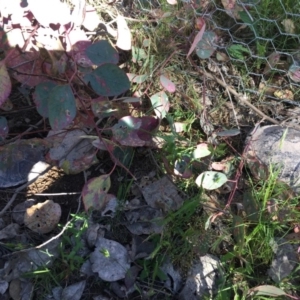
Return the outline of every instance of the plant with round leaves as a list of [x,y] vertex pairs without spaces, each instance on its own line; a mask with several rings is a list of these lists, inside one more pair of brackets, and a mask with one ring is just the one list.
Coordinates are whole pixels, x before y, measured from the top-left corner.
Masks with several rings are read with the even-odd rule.
[[198,186],[208,190],[212,190],[220,188],[221,186],[227,182],[227,180],[228,180],[226,175],[222,173],[213,171],[206,171],[202,173],[196,178],[196,183]]

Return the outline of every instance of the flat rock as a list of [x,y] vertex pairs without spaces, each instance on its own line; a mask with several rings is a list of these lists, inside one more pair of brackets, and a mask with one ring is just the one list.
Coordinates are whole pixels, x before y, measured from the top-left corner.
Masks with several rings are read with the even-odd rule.
[[180,293],[178,299],[181,300],[188,300],[209,299],[213,299],[214,295],[216,292],[216,281],[219,277],[221,268],[220,262],[218,258],[212,255],[208,254],[199,258],[199,260],[195,261],[189,272],[189,276],[188,276],[184,287]]
[[[248,137],[247,144],[249,143],[249,148],[247,152],[247,160],[249,165],[249,159],[256,159],[261,163],[269,167],[271,165],[279,169],[279,175],[278,179],[281,180],[290,186],[296,193],[300,194],[300,131],[290,128],[283,127],[276,125],[269,126],[264,126],[259,128]],[[257,164],[251,164],[250,168],[253,174],[259,174],[263,169]]]

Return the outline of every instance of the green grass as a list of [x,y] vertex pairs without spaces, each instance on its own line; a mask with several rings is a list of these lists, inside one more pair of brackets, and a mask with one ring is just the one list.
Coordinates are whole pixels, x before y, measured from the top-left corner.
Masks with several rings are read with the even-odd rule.
[[64,287],[66,283],[70,282],[77,281],[80,276],[80,269],[83,263],[86,259],[80,253],[81,248],[82,250],[83,245],[81,240],[88,227],[88,216],[84,213],[72,215],[72,220],[63,235],[62,235],[58,249],[59,255],[54,261],[51,267],[43,266],[45,267],[39,267],[37,270],[24,274],[24,277],[33,280],[36,289],[40,295],[46,296],[56,286]]

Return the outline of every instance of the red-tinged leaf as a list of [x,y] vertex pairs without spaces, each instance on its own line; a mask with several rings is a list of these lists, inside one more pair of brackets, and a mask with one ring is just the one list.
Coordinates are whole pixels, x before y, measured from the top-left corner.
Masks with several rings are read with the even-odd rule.
[[174,83],[165,76],[163,75],[161,75],[160,78],[160,82],[161,84],[168,92],[173,93],[176,91],[176,87]]
[[269,285],[262,285],[250,289],[247,294],[249,296],[254,296],[252,295],[259,296],[267,296],[271,297],[286,296],[290,296],[284,292],[284,291],[277,287]]
[[49,96],[52,90],[57,84],[51,81],[47,81],[49,82],[44,82],[37,85],[33,94],[33,99],[35,103],[38,113],[45,118],[49,118],[49,106],[48,108],[49,102]]
[[113,64],[103,64],[96,69],[90,74],[84,77],[89,82],[96,93],[101,96],[116,96],[122,94],[130,88],[130,83],[127,76],[122,69],[117,66]]
[[121,49],[127,51],[131,49],[131,33],[129,29],[126,21],[124,17],[120,15],[118,15],[117,20],[117,27],[118,35],[117,39],[116,46]]
[[165,92],[162,91],[155,94],[150,98],[152,105],[153,108],[157,117],[161,119],[165,117],[168,111],[169,111],[170,105],[168,98],[168,97]]
[[153,131],[157,128],[159,124],[159,120],[156,118],[149,116],[142,116],[141,119],[142,123],[137,133],[139,138],[142,140],[146,141],[150,141],[152,139],[153,135]]
[[92,142],[93,146],[101,150],[108,151],[112,152],[115,146],[115,142],[114,144],[112,141],[102,138],[100,139],[98,138],[96,139]]
[[18,72],[13,72],[13,77],[20,82],[29,86],[33,87],[37,85],[42,82],[49,81],[49,79],[45,76],[38,76],[43,68],[44,60],[40,56],[39,52],[31,52],[21,53],[16,49],[12,49],[13,53],[10,57],[6,62],[7,66]]
[[195,28],[199,30],[201,30],[201,29],[204,25],[205,24],[205,20],[202,18],[198,17],[195,22]]
[[10,95],[11,89],[11,81],[5,65],[4,61],[0,61],[0,107],[8,97]]
[[66,40],[66,51],[72,51],[73,54],[77,52],[85,52],[85,51],[92,43],[88,38],[84,30],[77,28],[75,29],[70,31]]
[[95,126],[95,122],[94,119],[95,117],[92,111],[88,109],[87,110],[81,111],[77,111],[77,113],[75,118],[73,121],[74,127],[76,127],[82,129],[87,128],[91,128]]
[[276,52],[273,52],[269,55],[267,59],[267,63],[263,72],[263,74],[267,74],[270,70],[276,67],[280,61],[280,53],[279,53],[275,51]]
[[49,96],[48,108],[50,125],[53,130],[58,130],[63,129],[69,125],[74,119],[76,115],[76,105],[75,98],[72,91],[71,87],[68,85],[60,85],[53,88]]
[[226,163],[218,162],[213,162],[211,166],[212,168],[213,169],[217,171],[222,171],[226,169],[227,168],[227,164]]
[[109,190],[111,185],[110,176],[108,175],[102,175],[98,177],[90,179],[84,186],[82,192],[82,200],[84,204],[85,208],[86,212],[87,211],[91,208],[95,209],[100,210],[105,207],[112,195],[107,194],[108,190]]
[[9,130],[6,118],[1,116],[0,117],[0,141],[6,140],[4,139],[7,137]]
[[296,65],[298,64],[295,64],[291,65],[288,71],[288,76],[295,82],[299,83],[300,81],[300,66]]
[[61,168],[68,174],[76,174],[87,169],[92,165],[97,162],[96,155],[96,149],[93,148],[89,139],[85,138],[86,134],[83,130],[77,129],[65,131],[66,130],[56,131],[50,131],[47,137],[47,141],[51,141],[52,145],[53,145],[48,154],[47,159],[48,163],[57,165]]
[[144,146],[145,142],[145,141],[141,140],[138,135],[138,130],[140,127],[142,123],[141,119],[129,116],[127,116],[120,119],[119,122],[112,127],[113,138],[121,144],[125,146],[139,147]]
[[201,29],[196,36],[189,51],[187,55],[187,59],[190,55],[193,51],[194,51],[198,44],[201,40],[203,36],[206,26],[206,24],[204,23]]

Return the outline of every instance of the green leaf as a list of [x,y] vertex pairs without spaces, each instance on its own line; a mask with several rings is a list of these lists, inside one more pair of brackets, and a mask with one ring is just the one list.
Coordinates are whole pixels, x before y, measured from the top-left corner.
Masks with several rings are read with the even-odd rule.
[[49,82],[44,82],[37,85],[33,94],[33,99],[36,105],[36,108],[39,114],[45,118],[49,118],[49,107],[48,109],[49,101],[49,96],[53,88],[57,86],[57,84],[51,81],[47,81]]
[[153,108],[157,117],[161,119],[165,117],[168,111],[169,111],[170,105],[168,98],[168,97],[165,92],[162,91],[155,94],[150,98]]
[[60,85],[53,88],[49,96],[48,111],[49,109],[49,119],[50,125],[53,130],[60,130],[68,126],[72,122],[76,115],[76,105],[74,96],[71,87],[68,85]]
[[145,60],[147,57],[147,55],[144,49],[140,48],[139,48],[132,46],[132,60],[134,63],[138,62],[142,60]]
[[249,13],[248,13],[245,11],[241,11],[240,10],[239,15],[241,19],[245,24],[249,25],[251,29],[257,37],[258,36],[259,36],[256,26],[254,26],[254,23],[252,19],[250,18]]
[[204,143],[200,143],[202,144],[198,144],[196,148],[193,152],[192,157],[195,159],[199,159],[210,155],[211,153],[211,151],[209,149],[208,144]]
[[211,171],[207,171],[202,173],[196,178],[196,183],[199,187],[203,187],[203,188],[208,190],[212,190],[216,189],[220,187],[225,183],[227,182],[227,176],[224,174],[219,172]]
[[139,75],[131,73],[127,73],[127,75],[128,77],[131,82],[140,84],[144,82],[148,79],[149,75],[145,74],[143,75]]
[[100,66],[100,65],[108,63],[117,64],[119,60],[119,56],[117,51],[113,48],[109,42],[105,40],[101,40],[91,45],[86,48],[85,53],[87,56],[95,65]]
[[262,285],[257,287],[256,287],[249,290],[247,294],[249,296],[254,296],[252,295],[259,296],[269,296],[276,297],[280,296],[287,295],[283,290],[274,286],[268,285]]
[[249,49],[240,44],[234,44],[236,45],[231,45],[228,49],[229,54],[234,58],[242,60],[244,60],[244,54],[250,54],[250,53]]
[[82,192],[82,200],[84,204],[85,208],[86,212],[87,211],[91,208],[95,209],[100,210],[105,207],[108,202],[113,198],[115,198],[113,195],[107,194],[109,189],[111,185],[110,176],[106,174],[105,175],[98,176],[100,177],[90,179],[84,186]]
[[90,83],[92,87],[97,94],[101,96],[116,96],[127,91],[130,87],[130,83],[128,78],[124,71],[117,66],[113,64],[104,64],[99,67],[85,77]]
[[196,53],[198,57],[202,59],[206,59],[210,57],[214,52],[216,48],[216,44],[217,36],[213,31],[205,31],[203,35],[201,40],[198,43],[196,49]]

